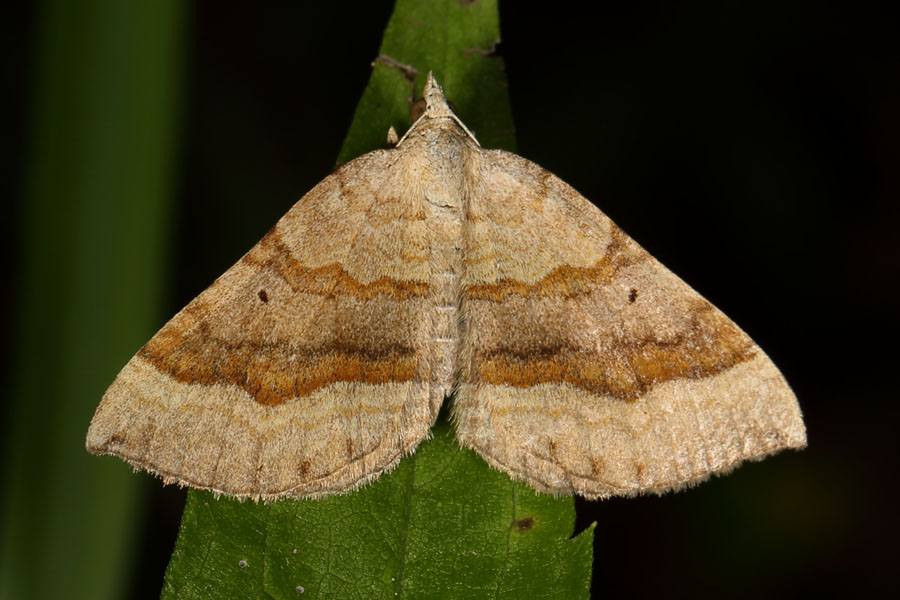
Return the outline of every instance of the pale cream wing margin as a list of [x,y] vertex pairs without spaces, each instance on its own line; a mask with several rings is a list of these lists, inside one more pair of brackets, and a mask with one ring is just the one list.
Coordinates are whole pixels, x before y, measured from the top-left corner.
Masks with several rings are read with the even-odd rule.
[[757,459],[786,448],[805,446],[805,429],[797,401],[778,370],[758,346],[730,320],[630,239],[594,206],[558,178],[525,159],[499,150],[483,153],[485,179],[493,184],[468,198],[460,311],[465,326],[460,353],[460,383],[453,410],[460,443],[478,451],[491,465],[542,490],[560,494],[575,493],[591,498],[671,490],[728,470],[747,459]]
[[87,446],[92,453],[115,455],[168,481],[240,497],[314,496],[350,490],[392,467],[425,437],[436,415],[429,403],[432,328],[427,233],[419,197],[404,193],[403,169],[394,168],[400,153],[380,150],[352,161],[324,180],[297,203],[258,244],[160,330],[123,369],[104,396],[88,431]]

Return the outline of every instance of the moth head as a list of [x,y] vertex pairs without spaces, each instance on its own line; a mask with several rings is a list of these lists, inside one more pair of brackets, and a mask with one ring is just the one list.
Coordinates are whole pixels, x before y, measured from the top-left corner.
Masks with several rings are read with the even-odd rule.
[[451,103],[446,98],[441,87],[434,77],[433,73],[429,71],[423,91],[423,97],[411,106],[411,116],[413,120],[413,124],[403,137],[399,141],[397,145],[402,144],[404,140],[416,131],[432,127],[444,120],[448,120],[461,130],[464,134],[477,144],[477,140],[474,135],[459,118],[456,114]]

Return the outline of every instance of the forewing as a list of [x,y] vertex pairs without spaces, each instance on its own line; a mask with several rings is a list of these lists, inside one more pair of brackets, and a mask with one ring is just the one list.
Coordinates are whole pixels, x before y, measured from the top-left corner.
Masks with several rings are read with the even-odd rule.
[[461,311],[466,327],[460,355],[461,381],[453,410],[460,442],[478,451],[490,464],[547,492],[581,494],[589,498],[670,490],[785,448],[805,446],[805,429],[796,399],[776,367],[755,343],[729,319],[647,253],[571,187],[537,165],[509,153],[488,150],[483,157],[486,187],[470,197],[466,225]]
[[313,496],[349,490],[390,468],[424,438],[434,417],[428,402],[429,283],[427,233],[415,198],[403,194],[402,170],[391,168],[396,156],[381,150],[347,164],[303,197],[256,246],[161,329],[124,368],[104,396],[86,438],[89,451],[101,454],[114,454],[169,481],[241,497]]

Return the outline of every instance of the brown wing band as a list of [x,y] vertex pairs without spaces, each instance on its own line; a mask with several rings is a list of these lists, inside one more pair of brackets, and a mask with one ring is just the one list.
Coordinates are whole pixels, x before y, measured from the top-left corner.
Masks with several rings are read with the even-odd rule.
[[[300,339],[285,339],[284,333],[276,339],[254,339],[248,335],[237,340],[216,334],[215,320],[227,317],[213,314],[201,294],[139,351],[139,356],[179,382],[204,385],[227,384],[238,386],[261,404],[275,406],[297,397],[304,397],[323,387],[336,382],[359,382],[369,384],[410,381],[416,374],[417,356],[409,341],[409,331],[385,329],[377,343],[337,338],[324,345],[303,345]],[[323,302],[330,303],[341,297],[351,297],[360,302],[371,304],[371,311],[382,309],[379,299],[396,301],[418,299],[428,292],[428,283],[399,281],[384,277],[367,284],[357,281],[338,265],[315,268],[305,268],[294,260],[274,229],[241,261],[246,265],[280,277],[298,295],[288,300],[295,302],[304,295],[324,297]],[[256,301],[256,310],[265,310],[283,300],[255,287],[246,295]]]
[[[757,348],[747,336],[731,323],[720,317],[710,305],[710,310],[698,314],[692,327],[674,339],[663,342],[651,339],[636,339],[609,343],[605,348],[604,360],[599,361],[596,356],[564,344],[548,345],[523,353],[512,347],[500,347],[476,354],[472,363],[478,366],[475,374],[480,382],[524,388],[545,383],[554,384],[564,382],[592,393],[616,398],[630,403],[644,395],[654,386],[673,379],[699,379],[717,374],[756,356]],[[707,335],[711,327],[715,327],[716,336]]]

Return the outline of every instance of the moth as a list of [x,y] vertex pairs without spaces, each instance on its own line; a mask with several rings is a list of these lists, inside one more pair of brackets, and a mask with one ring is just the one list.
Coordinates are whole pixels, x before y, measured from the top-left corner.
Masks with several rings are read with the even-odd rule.
[[797,400],[775,365],[739,327],[646,252],[573,188],[536,164],[506,151],[484,149],[450,107],[431,73],[423,91],[426,109],[395,147],[371,152],[339,168],[302,197],[250,251],[167,323],[124,367],[103,397],[89,428],[86,446],[91,453],[115,455],[170,482],[242,498],[315,497],[352,490],[388,471],[427,437],[445,399],[452,396],[452,418],[460,445],[474,449],[487,463],[542,492],[600,498],[677,489],[787,448],[802,448],[807,439]]

